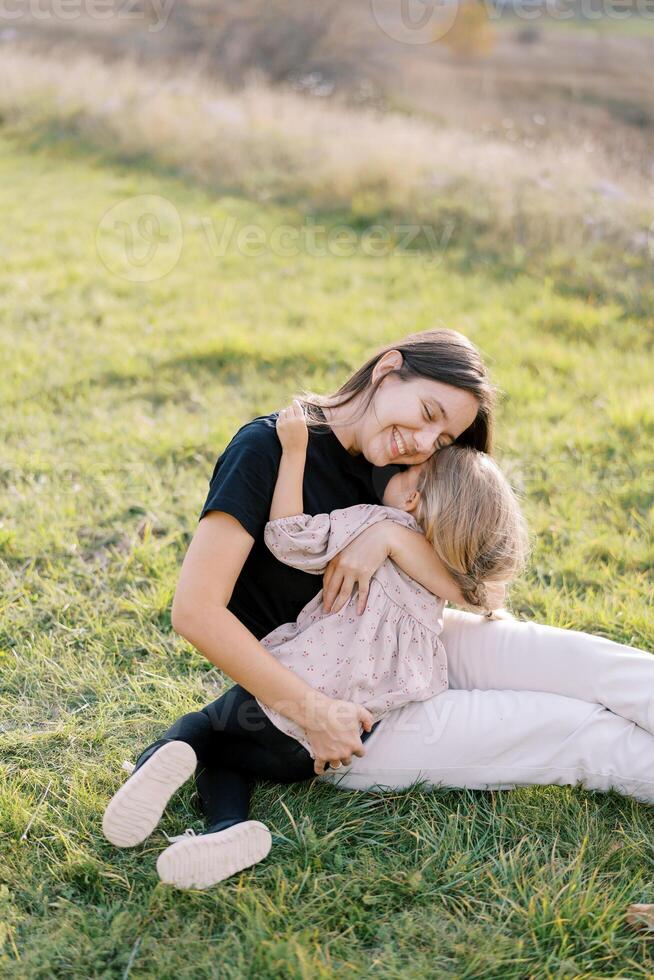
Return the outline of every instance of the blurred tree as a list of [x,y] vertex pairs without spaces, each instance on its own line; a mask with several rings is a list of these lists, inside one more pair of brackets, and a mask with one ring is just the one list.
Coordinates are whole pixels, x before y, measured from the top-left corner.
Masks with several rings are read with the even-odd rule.
[[452,24],[446,32],[435,39],[446,46],[457,56],[461,58],[481,57],[491,50],[495,41],[495,32],[490,20],[485,4],[476,0],[450,0],[458,6],[457,14]]
[[328,81],[351,81],[359,77],[360,70],[366,63],[366,46],[361,31],[354,28],[348,3],[344,0],[325,0],[303,3],[296,0],[179,0],[172,9],[171,17],[181,34],[202,38],[203,61],[224,78],[239,83],[252,71],[260,72],[271,82],[278,83],[314,74]]

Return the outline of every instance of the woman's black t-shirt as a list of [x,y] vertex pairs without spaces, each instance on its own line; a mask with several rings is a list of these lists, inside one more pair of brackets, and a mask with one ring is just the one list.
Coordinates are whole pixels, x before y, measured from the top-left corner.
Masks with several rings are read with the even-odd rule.
[[[301,610],[322,588],[322,578],[290,567],[278,561],[264,543],[264,530],[269,514],[281,456],[281,446],[274,427],[278,413],[253,419],[240,429],[216,462],[208,495],[199,519],[211,511],[221,511],[232,515],[256,541],[238,578],[228,608],[258,639],[282,624],[294,621]],[[314,515],[362,503],[378,503],[388,480],[399,467],[374,468],[363,455],[351,456],[331,430],[310,430],[303,488],[305,514]]]

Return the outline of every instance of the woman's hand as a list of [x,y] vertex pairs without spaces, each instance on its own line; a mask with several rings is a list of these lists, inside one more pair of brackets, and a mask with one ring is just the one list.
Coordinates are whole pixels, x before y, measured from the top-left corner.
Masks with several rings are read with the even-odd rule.
[[342,765],[350,765],[353,756],[362,757],[365,753],[360,734],[360,726],[370,732],[374,719],[366,708],[352,702],[329,698],[317,693],[310,699],[310,705],[303,723],[314,757],[314,772],[319,775],[324,773],[326,763],[337,769]]
[[389,529],[391,521],[382,521],[366,529],[332,559],[327,566],[323,580],[323,606],[326,613],[339,612],[347,602],[352,594],[354,587],[358,587],[357,613],[361,615],[365,609],[371,578],[390,554]]

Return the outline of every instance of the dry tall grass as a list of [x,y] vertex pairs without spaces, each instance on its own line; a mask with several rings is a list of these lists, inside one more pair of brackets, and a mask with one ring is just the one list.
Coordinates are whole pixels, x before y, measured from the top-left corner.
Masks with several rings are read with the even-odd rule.
[[141,69],[133,62],[107,64],[89,55],[72,60],[18,48],[4,53],[0,111],[8,122],[31,127],[44,125],[75,133],[121,157],[147,156],[205,185],[262,199],[299,202],[312,209],[346,211],[370,220],[381,214],[398,221],[441,221],[446,213],[482,234],[490,226],[494,235],[536,250],[563,244],[571,250],[597,240],[640,251],[648,249],[647,229],[654,216],[647,183],[636,169],[619,171],[597,143],[577,145],[553,139],[537,148],[518,142],[439,125],[418,117],[354,107],[334,99],[316,99],[254,81],[238,92],[226,91],[196,70],[173,76]]

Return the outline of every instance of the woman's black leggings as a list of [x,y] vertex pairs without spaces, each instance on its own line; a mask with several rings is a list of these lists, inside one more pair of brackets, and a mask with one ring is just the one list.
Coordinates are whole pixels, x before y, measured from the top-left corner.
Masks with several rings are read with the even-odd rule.
[[[184,715],[142,753],[136,764],[136,769],[162,745],[173,740],[183,741],[192,746],[198,758],[195,779],[201,805],[210,832],[215,832],[247,819],[252,786],[256,779],[285,783],[307,780],[314,776],[313,759],[300,743],[277,728],[264,713],[253,696],[239,685],[235,685],[217,700],[201,710]],[[363,733],[363,741],[371,733]]]

